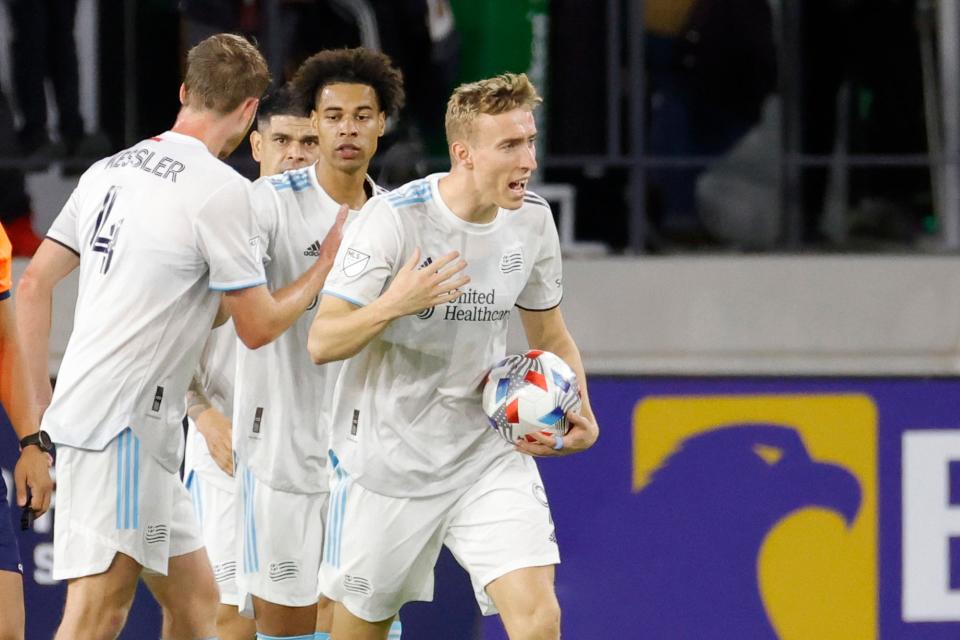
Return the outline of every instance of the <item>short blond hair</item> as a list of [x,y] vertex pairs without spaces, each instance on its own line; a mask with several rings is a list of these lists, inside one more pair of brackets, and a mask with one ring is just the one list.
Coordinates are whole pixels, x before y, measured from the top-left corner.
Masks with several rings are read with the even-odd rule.
[[209,110],[222,114],[230,113],[248,98],[260,98],[270,83],[270,74],[265,60],[256,46],[242,37],[234,34],[221,33],[207,38],[188,51],[184,84],[186,91],[186,105],[198,110]]
[[450,144],[459,139],[468,138],[473,134],[476,118],[481,114],[495,115],[519,108],[532,110],[543,101],[534,86],[525,74],[504,73],[496,76],[457,87],[448,101],[445,119],[446,140]]

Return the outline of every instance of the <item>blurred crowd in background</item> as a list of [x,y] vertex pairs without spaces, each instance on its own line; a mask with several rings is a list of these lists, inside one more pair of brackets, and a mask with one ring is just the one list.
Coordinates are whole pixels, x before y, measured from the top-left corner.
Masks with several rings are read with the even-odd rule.
[[[576,239],[599,252],[627,253],[702,251],[909,251],[935,248],[939,230],[937,174],[943,153],[934,141],[942,118],[937,82],[935,0],[310,0],[0,0],[8,31],[0,42],[10,69],[0,97],[0,216],[19,254],[30,256],[43,230],[30,227],[31,200],[24,177],[31,172],[58,170],[66,177],[78,175],[92,161],[170,127],[177,113],[177,88],[186,49],[211,33],[230,30],[257,39],[277,81],[289,78],[303,59],[322,48],[363,45],[383,49],[405,73],[409,104],[390,129],[374,164],[374,177],[389,187],[447,166],[442,120],[447,96],[455,85],[504,71],[527,72],[547,97],[540,125],[540,183],[571,185],[575,191]],[[95,54],[78,58],[76,18],[78,2],[95,4]],[[96,67],[96,122],[81,117],[79,67]],[[247,176],[256,175],[248,150],[241,147],[230,161]]]

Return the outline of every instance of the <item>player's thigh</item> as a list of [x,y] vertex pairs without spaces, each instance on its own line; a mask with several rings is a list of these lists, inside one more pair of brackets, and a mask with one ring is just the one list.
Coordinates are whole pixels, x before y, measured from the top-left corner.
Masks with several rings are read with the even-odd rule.
[[[550,569],[533,573],[552,576],[547,589],[536,592],[539,597],[553,597],[552,567],[560,561],[554,526],[545,491],[533,458],[511,453],[494,464],[460,499],[451,511],[444,541],[458,561],[470,574],[478,604],[485,616],[498,612],[486,588],[493,582],[518,570],[530,568]],[[537,579],[531,586],[546,584]]]
[[205,549],[201,548],[169,559],[167,575],[144,571],[143,576],[144,581],[162,607],[175,612],[194,611],[198,610],[208,613],[210,618],[214,617],[219,598],[219,594]]
[[350,612],[343,604],[338,602],[334,604],[331,632],[331,638],[344,638],[352,640],[387,640],[393,620],[392,616],[384,620],[371,622],[363,619]]
[[0,570],[0,640],[19,640],[23,638],[25,621],[24,612],[23,582],[20,573],[14,571]]
[[219,597],[219,592],[202,538],[189,491],[178,481],[172,488],[172,505],[167,518],[169,535],[168,551],[170,555],[165,568],[165,572],[148,569],[143,572],[143,579],[161,605],[170,612],[182,616],[205,616],[213,621]]
[[134,597],[142,567],[136,560],[122,553],[116,553],[106,570],[100,573],[72,579],[68,581],[64,618],[65,623],[88,620],[112,616],[124,620]]
[[314,616],[318,593],[318,575],[325,535],[324,520],[328,496],[327,492],[304,494],[277,490],[256,478],[252,471],[241,463],[236,470],[240,489],[237,527],[239,531],[237,584],[240,610],[245,615],[254,616],[254,598],[288,608],[310,607],[309,616]]
[[547,566],[527,567],[512,571],[494,580],[486,586],[486,592],[501,616],[508,631],[531,626],[552,626],[559,621],[559,608],[554,589],[555,568],[552,564]]
[[440,552],[445,515],[460,493],[423,498],[401,498],[379,494],[353,482],[349,476],[335,468],[338,477],[330,495],[326,541],[320,573],[320,593],[341,604],[354,616],[372,623],[392,618],[406,602],[433,599],[433,567]]
[[191,497],[196,515],[200,525],[202,538],[219,590],[221,603],[236,608],[239,603],[239,597],[236,580],[239,538],[238,531],[238,498],[233,479],[223,474],[224,482],[207,474],[194,471],[188,475],[185,485]]
[[169,471],[143,449],[136,435],[128,428],[99,451],[60,446],[57,461],[57,512],[54,521],[54,579],[70,579],[99,574],[107,569],[118,552],[130,557],[146,569],[166,574],[169,558],[198,549],[203,546],[189,496],[176,471]]

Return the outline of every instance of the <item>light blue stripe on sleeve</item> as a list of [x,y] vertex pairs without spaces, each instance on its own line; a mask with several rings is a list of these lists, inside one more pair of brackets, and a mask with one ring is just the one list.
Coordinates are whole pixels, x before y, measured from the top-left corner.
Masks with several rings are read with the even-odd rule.
[[359,307],[367,306],[363,303],[343,294],[333,291],[326,289],[321,290],[322,295],[329,295],[341,299]]
[[266,279],[262,278],[243,283],[235,284],[228,284],[215,282],[211,282],[208,287],[211,290],[224,292],[231,291],[235,291],[267,284]]
[[395,208],[399,208],[416,204],[424,203],[432,200],[432,195],[427,195],[419,197],[413,197],[401,200],[391,202]]

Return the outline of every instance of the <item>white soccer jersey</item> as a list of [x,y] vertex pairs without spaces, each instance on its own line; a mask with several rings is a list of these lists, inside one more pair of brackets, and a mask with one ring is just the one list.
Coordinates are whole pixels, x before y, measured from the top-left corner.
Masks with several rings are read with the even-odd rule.
[[[228,320],[225,324],[213,330],[204,345],[196,372],[201,387],[211,406],[229,419],[232,415],[234,398],[234,381],[236,365],[237,338],[232,320]],[[193,420],[189,420],[184,460],[185,478],[192,471],[203,473],[206,479],[224,490],[233,492],[235,488],[234,480],[223,471],[212,457],[204,437],[197,428]]]
[[[260,481],[278,490],[303,493],[327,492],[326,455],[329,444],[329,411],[339,366],[317,366],[311,361],[307,348],[308,335],[317,303],[315,299],[298,321],[273,342],[256,350],[238,346],[237,375],[233,438],[238,456]],[[317,181],[315,165],[259,179],[254,185],[254,209],[261,232],[268,287],[277,289],[295,280],[317,260],[320,244],[334,222],[340,206],[323,189]],[[377,192],[376,186],[368,179],[370,194]],[[351,212],[347,224],[351,224],[358,212]]]
[[334,400],[333,447],[347,473],[362,485],[378,493],[401,497],[434,495],[473,483],[495,459],[513,451],[490,427],[481,410],[480,387],[489,368],[504,356],[508,321],[515,305],[532,310],[547,310],[558,305],[563,294],[559,240],[548,203],[530,192],[520,210],[501,210],[490,224],[472,224],[456,216],[442,201],[437,184],[443,174],[434,174],[371,201],[346,235],[324,289],[324,295],[335,295],[362,307],[381,295],[417,247],[421,248],[423,266],[456,249],[468,263],[465,273],[472,279],[459,300],[392,321],[387,329],[344,365]]
[[100,161],[87,170],[48,233],[49,238],[80,255],[79,290],[72,333],[61,366],[52,402],[42,421],[56,443],[99,451],[128,426],[136,433],[145,450],[170,471],[178,470],[182,457],[182,418],[185,412],[185,393],[217,310],[221,291],[245,288],[265,283],[257,229],[251,209],[249,182],[212,155],[199,139],[170,131]]

